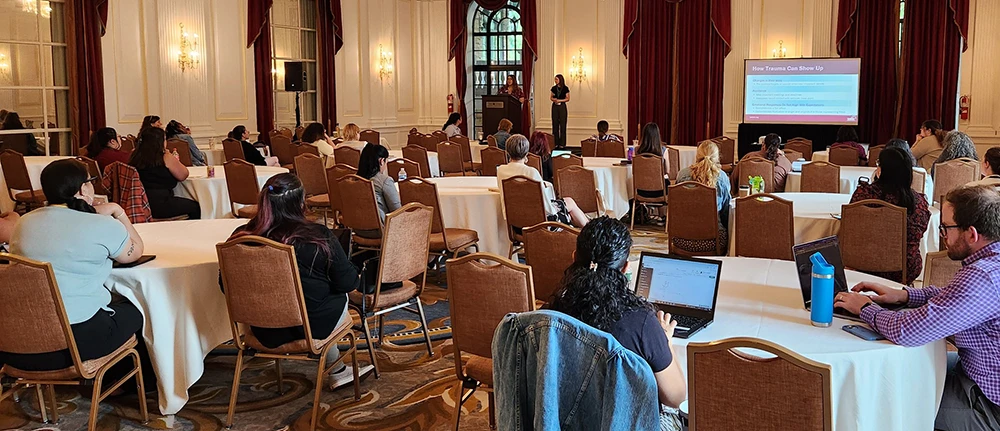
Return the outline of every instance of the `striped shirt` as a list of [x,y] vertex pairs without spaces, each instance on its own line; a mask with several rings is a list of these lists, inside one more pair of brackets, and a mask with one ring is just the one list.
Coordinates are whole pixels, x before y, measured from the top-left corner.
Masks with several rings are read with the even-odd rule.
[[963,370],[980,388],[989,400],[995,404],[1000,404],[1000,242],[993,242],[962,261],[962,267],[946,287],[931,286],[921,289],[909,289],[908,309],[897,311],[886,310],[876,304],[864,308],[860,317],[892,342],[905,346],[918,346],[953,335]]

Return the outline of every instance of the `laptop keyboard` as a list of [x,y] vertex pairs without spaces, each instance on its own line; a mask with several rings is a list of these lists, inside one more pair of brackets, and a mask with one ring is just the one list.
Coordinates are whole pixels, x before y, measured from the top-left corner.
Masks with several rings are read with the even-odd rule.
[[673,319],[677,321],[679,327],[691,328],[695,325],[701,322],[703,319],[682,315],[672,315]]

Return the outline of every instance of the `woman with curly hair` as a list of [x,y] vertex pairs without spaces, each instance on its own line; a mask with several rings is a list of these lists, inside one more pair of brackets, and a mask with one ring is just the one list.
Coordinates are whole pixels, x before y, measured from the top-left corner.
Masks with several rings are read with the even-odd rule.
[[[566,271],[560,287],[552,299],[551,308],[572,316],[597,329],[608,332],[624,347],[642,357],[650,367],[656,379],[660,404],[675,408],[686,399],[685,378],[679,364],[674,359],[676,353],[672,341],[676,321],[672,321],[670,315],[656,310],[642,298],[633,293],[626,275],[632,239],[627,226],[618,220],[603,216],[590,221],[582,230],[578,237],[574,261]],[[662,428],[675,430],[676,419],[671,413],[661,419]]]
[[[742,161],[752,157],[756,157],[775,162],[773,179],[764,178],[765,181],[773,181],[773,188],[774,192],[783,192],[785,189],[785,184],[788,173],[792,170],[791,162],[785,157],[784,153],[781,149],[781,137],[776,134],[772,133],[765,136],[762,150],[747,153],[741,160]],[[738,189],[740,178],[740,166],[738,163],[734,170],[731,178],[732,184],[732,189]]]
[[[961,158],[967,158],[979,161],[975,145],[972,140],[966,133],[955,130],[948,132],[943,142],[944,149],[934,163],[935,166],[948,161]],[[934,166],[932,166],[930,173],[933,175],[935,171]]]

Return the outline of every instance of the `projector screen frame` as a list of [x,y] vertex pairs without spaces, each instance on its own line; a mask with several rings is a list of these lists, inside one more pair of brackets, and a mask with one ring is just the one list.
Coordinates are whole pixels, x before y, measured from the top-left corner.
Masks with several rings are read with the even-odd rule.
[[[776,124],[799,125],[844,125],[856,127],[860,124],[860,79],[862,71],[863,63],[861,58],[853,57],[844,58],[840,57],[831,56],[829,57],[812,57],[782,58],[744,58],[743,91],[742,109],[740,123],[755,124]],[[840,122],[765,122],[746,122],[746,115],[747,89],[747,78],[748,62],[753,61],[794,61],[796,60],[856,60],[858,64],[858,71],[859,89],[857,105],[858,105],[858,121],[852,124]]]

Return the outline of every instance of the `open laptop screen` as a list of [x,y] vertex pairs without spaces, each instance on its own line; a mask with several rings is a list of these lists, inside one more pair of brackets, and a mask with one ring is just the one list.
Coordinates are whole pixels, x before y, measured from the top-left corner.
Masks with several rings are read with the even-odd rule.
[[712,310],[715,301],[721,262],[683,259],[643,253],[641,260],[637,283],[637,294],[646,298],[651,303],[708,311]]
[[809,259],[815,252],[820,252],[828,263],[835,267],[834,282],[834,293],[848,291],[844,267],[841,256],[838,237],[832,236],[793,246],[793,253],[801,289],[805,305],[808,309],[811,303],[811,293],[812,265]]

